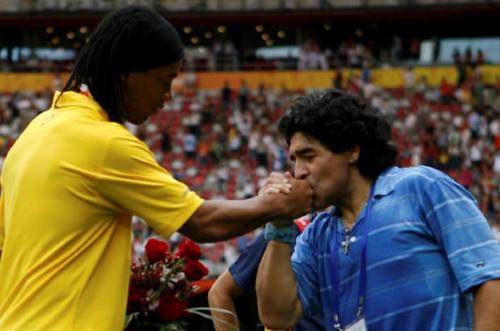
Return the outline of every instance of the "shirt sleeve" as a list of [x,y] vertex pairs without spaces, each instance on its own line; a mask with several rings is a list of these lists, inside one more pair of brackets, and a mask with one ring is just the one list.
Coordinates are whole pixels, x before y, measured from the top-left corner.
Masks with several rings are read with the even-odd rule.
[[98,191],[107,199],[111,201],[122,209],[142,218],[158,233],[163,236],[168,237],[182,226],[204,201],[184,184],[176,180],[163,168],[155,161],[152,153],[147,146],[132,135],[119,135],[110,139],[104,157],[97,187]]
[[462,292],[466,291],[489,280],[500,278],[500,246],[493,234],[485,218],[476,205],[474,197],[463,187],[446,176],[436,180],[426,188],[424,195],[424,207],[425,215],[439,244],[445,253]]
[[309,226],[302,234],[297,237],[294,251],[292,255],[292,268],[297,282],[298,296],[302,306],[303,313],[303,317],[314,316],[318,311],[322,311],[322,307],[320,301],[321,296],[319,290],[320,289],[318,275],[319,274],[317,257],[313,253],[312,244],[314,241],[314,236],[313,227]]
[[3,247],[5,235],[4,222],[4,200],[3,195],[0,194],[0,252],[1,252]]
[[229,268],[229,272],[232,274],[233,278],[238,286],[245,291],[254,289],[257,271],[263,254],[267,246],[267,242],[264,237],[263,233],[258,236],[255,239],[250,245],[243,250],[238,258]]

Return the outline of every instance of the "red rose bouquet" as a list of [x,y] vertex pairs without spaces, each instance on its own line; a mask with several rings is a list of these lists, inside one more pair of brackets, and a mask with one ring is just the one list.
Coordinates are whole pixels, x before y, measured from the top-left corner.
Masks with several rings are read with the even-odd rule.
[[167,242],[152,238],[147,241],[145,248],[145,257],[132,265],[127,310],[127,317],[125,327],[126,331],[140,331],[144,330],[170,331],[185,330],[187,325],[183,318],[189,314],[188,299],[197,288],[190,283],[200,279],[208,274],[208,270],[199,260],[201,253],[200,247],[190,239],[181,242],[176,252],[172,253]]

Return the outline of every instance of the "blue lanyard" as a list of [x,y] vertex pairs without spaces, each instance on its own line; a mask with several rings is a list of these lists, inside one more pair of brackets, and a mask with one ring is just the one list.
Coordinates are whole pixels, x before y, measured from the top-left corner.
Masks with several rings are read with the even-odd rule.
[[[363,218],[364,220],[364,227],[361,245],[360,268],[359,284],[358,307],[357,317],[359,318],[362,316],[366,294],[366,264],[367,248],[368,226],[368,218],[373,202],[374,189],[376,181],[375,179],[372,185]],[[335,231],[331,245],[331,266],[333,298],[333,306],[334,328],[337,330],[342,330],[341,326],[340,311],[340,283],[338,275],[339,270],[337,264],[337,253],[338,249],[337,236],[337,225],[334,230]]]

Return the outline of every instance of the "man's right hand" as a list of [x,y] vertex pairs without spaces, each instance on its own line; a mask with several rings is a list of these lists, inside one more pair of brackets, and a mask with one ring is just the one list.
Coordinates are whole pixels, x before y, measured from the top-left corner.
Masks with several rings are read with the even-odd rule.
[[198,242],[212,242],[237,236],[254,229],[269,221],[283,220],[284,224],[276,223],[276,227],[290,225],[294,218],[307,214],[312,208],[312,189],[307,181],[294,179],[290,175],[280,174],[277,178],[268,181],[269,186],[280,182],[283,189],[271,189],[258,197],[244,200],[206,200],[201,205],[191,216],[187,222],[183,225],[179,232]]
[[276,219],[282,219],[291,220],[304,215],[311,211],[313,199],[313,192],[308,181],[295,179],[292,177],[284,174],[272,173],[259,193],[260,196],[265,196],[270,202],[277,207],[280,207]]

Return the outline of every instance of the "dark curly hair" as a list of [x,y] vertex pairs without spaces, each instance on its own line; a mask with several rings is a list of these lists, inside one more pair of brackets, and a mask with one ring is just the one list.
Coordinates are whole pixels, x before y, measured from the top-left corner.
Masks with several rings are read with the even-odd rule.
[[357,162],[357,166],[361,174],[371,178],[375,178],[386,169],[394,165],[397,154],[397,148],[391,141],[391,127],[388,121],[375,109],[371,107],[360,98],[337,89],[331,89],[321,93],[317,93],[296,99],[289,110],[281,117],[278,123],[278,129],[285,137],[288,144],[295,133],[300,132],[317,140],[334,153],[342,153],[356,146],[360,146],[360,155]]

